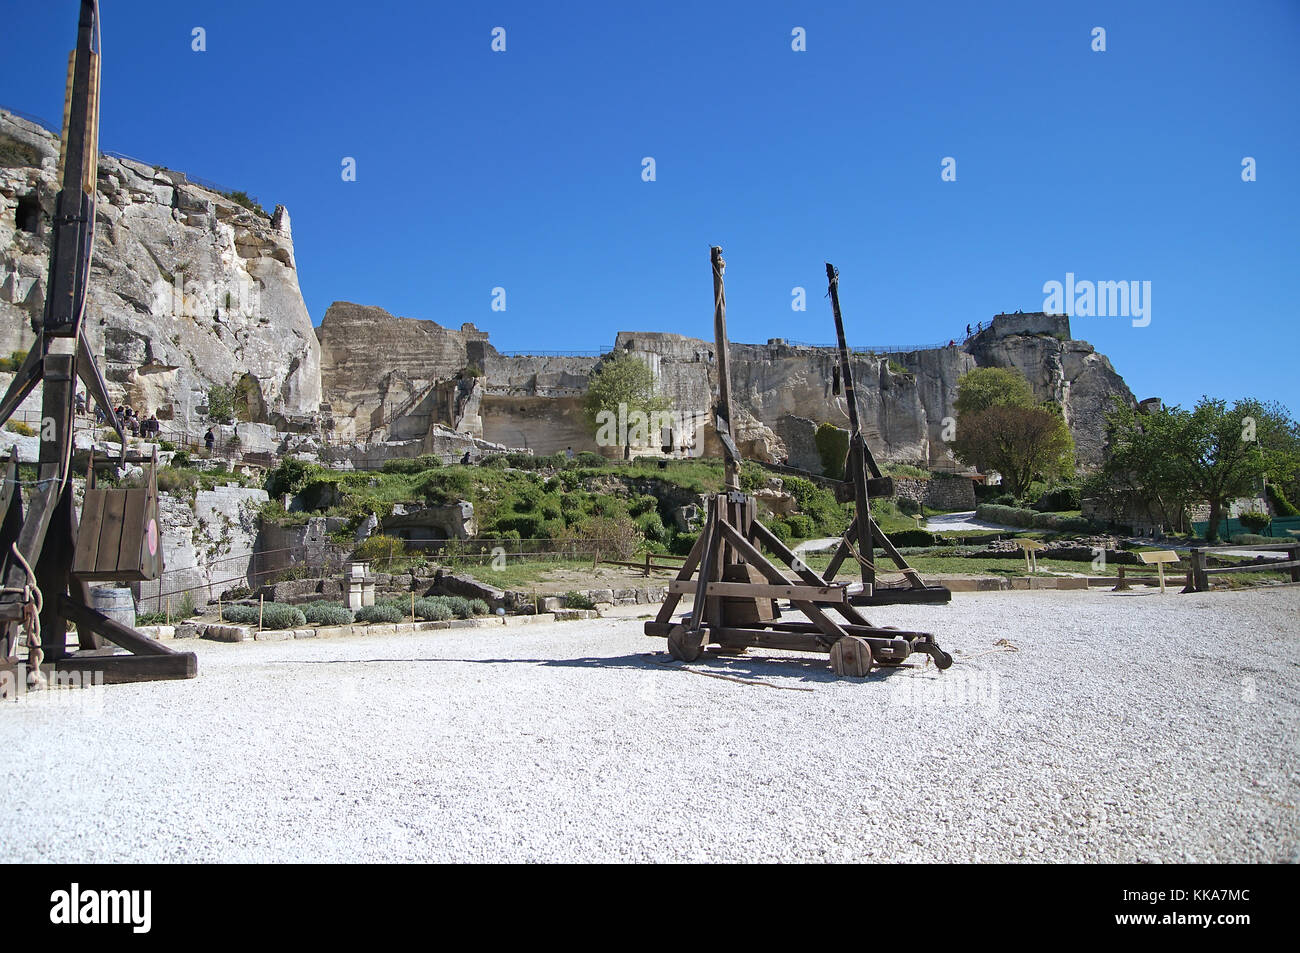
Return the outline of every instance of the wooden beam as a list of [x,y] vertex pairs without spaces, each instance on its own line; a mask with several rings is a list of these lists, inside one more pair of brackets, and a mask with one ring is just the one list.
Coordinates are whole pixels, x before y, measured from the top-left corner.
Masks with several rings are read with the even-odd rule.
[[55,672],[72,672],[94,676],[102,673],[104,684],[119,684],[160,680],[182,680],[197,677],[197,656],[192,652],[161,655],[71,655],[55,663]]
[[177,655],[174,650],[110,618],[88,606],[80,604],[65,595],[59,600],[64,615],[79,626],[85,625],[106,639],[137,655],[146,656]]
[[[815,600],[820,602],[833,603],[845,601],[847,586],[824,586],[818,587],[794,585],[755,584],[732,582],[714,582],[707,585],[705,595],[723,597],[745,597],[794,600]],[[684,594],[695,591],[695,584],[689,581],[672,580],[669,584],[668,590]]]

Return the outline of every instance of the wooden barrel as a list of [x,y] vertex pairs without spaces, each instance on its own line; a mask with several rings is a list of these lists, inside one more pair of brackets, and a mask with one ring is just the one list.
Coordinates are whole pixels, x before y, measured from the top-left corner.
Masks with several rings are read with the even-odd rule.
[[130,628],[134,628],[136,623],[135,604],[131,588],[93,587],[90,591],[90,606],[110,618]]

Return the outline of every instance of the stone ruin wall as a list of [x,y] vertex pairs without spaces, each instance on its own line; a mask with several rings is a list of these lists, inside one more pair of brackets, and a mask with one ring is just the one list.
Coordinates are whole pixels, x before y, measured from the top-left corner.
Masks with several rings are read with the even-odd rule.
[[[582,401],[599,357],[502,356],[472,324],[457,332],[426,322],[397,319],[379,309],[334,305],[329,314],[345,306],[368,330],[355,326],[335,340],[330,319],[322,327],[324,392],[336,412],[351,403],[360,415],[383,397],[383,382],[428,382],[439,374],[454,376],[467,364],[480,370],[473,416],[461,419],[441,402],[442,425],[474,432],[484,440],[545,454],[570,448],[617,455],[618,448],[598,448],[582,416]],[[1016,367],[1025,374],[1038,397],[1060,404],[1084,465],[1099,464],[1104,446],[1104,413],[1115,395],[1132,402],[1132,395],[1106,359],[1085,342],[1070,340],[1068,317],[1037,314],[996,315],[987,328],[962,345],[886,355],[854,353],[851,357],[864,430],[879,460],[940,469],[958,469],[942,439],[962,374],[981,366]],[[821,472],[811,434],[822,421],[848,427],[845,400],[831,391],[837,351],[792,344],[776,339],[762,345],[731,344],[732,393],[743,447],[756,458],[789,459],[794,466]],[[709,418],[716,385],[716,363],[711,342],[664,332],[620,332],[614,348],[647,362],[674,411]],[[404,436],[411,437],[437,415],[413,406]],[[707,454],[720,452],[710,429],[703,436]],[[355,341],[388,341],[355,355]],[[400,348],[403,356],[396,363],[386,358],[391,348]],[[357,400],[367,381],[367,397]]]

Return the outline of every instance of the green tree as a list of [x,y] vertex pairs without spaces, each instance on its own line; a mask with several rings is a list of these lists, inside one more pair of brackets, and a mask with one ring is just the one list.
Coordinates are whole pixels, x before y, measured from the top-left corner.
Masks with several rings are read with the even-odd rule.
[[1197,500],[1208,502],[1210,510],[1205,539],[1215,542],[1227,506],[1236,498],[1257,491],[1270,466],[1285,470],[1288,466],[1286,433],[1294,433],[1295,425],[1276,405],[1268,406],[1252,400],[1239,401],[1230,408],[1224,400],[1203,397],[1191,411],[1174,406],[1145,414],[1121,407],[1107,416],[1111,435],[1111,456],[1104,470],[1115,479],[1124,481],[1149,498],[1165,500],[1164,507]]
[[1181,426],[1178,416],[1163,410],[1153,413],[1143,412],[1115,397],[1113,409],[1107,414],[1108,455],[1100,473],[1090,482],[1089,495],[1101,497],[1113,513],[1121,512],[1135,501],[1160,514],[1164,525],[1171,527],[1182,527],[1193,495],[1185,463],[1170,450],[1179,440],[1178,432]]
[[1056,406],[1037,402],[1027,378],[1017,369],[995,368],[976,368],[961,376],[954,405],[957,412],[957,431],[953,446],[954,454],[963,462],[985,470],[995,470],[1003,476],[1009,492],[1018,497],[1023,495],[1033,481],[1072,475],[1074,468],[1072,438]]
[[1001,474],[1009,491],[1016,497],[1022,496],[1034,480],[1069,476],[1073,474],[1073,440],[1061,416],[1050,409],[993,404],[979,411],[962,415],[958,420],[957,433],[953,446],[955,455],[963,462],[985,470],[995,470]]
[[1028,408],[1038,407],[1030,384],[1021,372],[1015,369],[989,367],[972,369],[958,380],[958,392],[954,405],[959,421],[963,415],[973,414],[995,405]]
[[234,410],[235,392],[232,387],[220,384],[210,385],[207,396],[208,400],[208,418],[223,423],[232,423],[234,418]]
[[[620,437],[634,444],[644,444],[658,440],[660,436],[653,424],[652,416],[666,411],[671,403],[657,392],[654,373],[645,362],[627,353],[619,353],[604,359],[591,376],[584,405],[584,412],[589,428],[596,434],[604,433],[607,429],[620,430],[627,428]],[[611,421],[622,422],[622,426],[608,427]]]

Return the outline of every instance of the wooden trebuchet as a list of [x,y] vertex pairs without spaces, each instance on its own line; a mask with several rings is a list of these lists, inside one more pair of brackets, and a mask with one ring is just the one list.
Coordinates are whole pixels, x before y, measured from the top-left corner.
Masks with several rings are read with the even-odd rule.
[[[198,666],[194,653],[178,653],[90,608],[88,580],[155,580],[162,569],[154,454],[147,466],[147,486],[137,489],[95,488],[90,478],[82,533],[74,510],[71,465],[76,387],[79,379],[117,432],[126,462],[126,439],[83,331],[94,234],[100,73],[97,0],[81,0],[77,43],[69,67],[60,161],[61,189],[56,199],[45,308],[37,339],[0,403],[0,424],[7,420],[38,384],[42,384],[42,419],[36,480],[21,484],[16,453],[9,460],[0,501],[0,668],[25,670],[26,684],[38,688],[49,671],[88,673],[111,682],[193,677]],[[66,634],[68,621],[76,624],[79,652],[69,655]],[[17,657],[22,630],[26,631],[27,657],[24,665]],[[102,647],[101,638],[125,648],[129,654],[116,654]]]
[[[696,661],[708,645],[733,655],[753,647],[826,653],[836,674],[862,677],[875,665],[896,666],[914,652],[928,653],[941,670],[953,663],[930,634],[875,627],[852,605],[850,586],[820,578],[757,519],[756,501],[739,489],[740,459],[732,430],[722,251],[717,245],[711,249],[715,307],[715,339],[718,358],[718,398],[713,415],[726,460],[725,490],[709,497],[704,528],[675,579],[656,618],[644,625],[647,636],[666,637],[673,658]],[[691,611],[675,622],[673,616],[683,594],[695,595]],[[801,617],[797,620],[782,619],[782,601]]]
[[[837,547],[823,576],[826,581],[834,580],[845,559],[851,556],[859,563],[862,586],[853,596],[853,603],[860,605],[915,603],[943,604],[951,601],[951,593],[946,587],[927,584],[880,529],[871,513],[871,497],[893,496],[893,480],[882,475],[862,431],[852,369],[839,300],[839,271],[828,261],[826,268],[830,298],[837,337],[838,369],[850,423],[850,436],[842,490],[836,497],[854,503],[854,519]],[[878,583],[876,549],[881,549],[893,562],[903,577],[903,585],[882,586]]]

